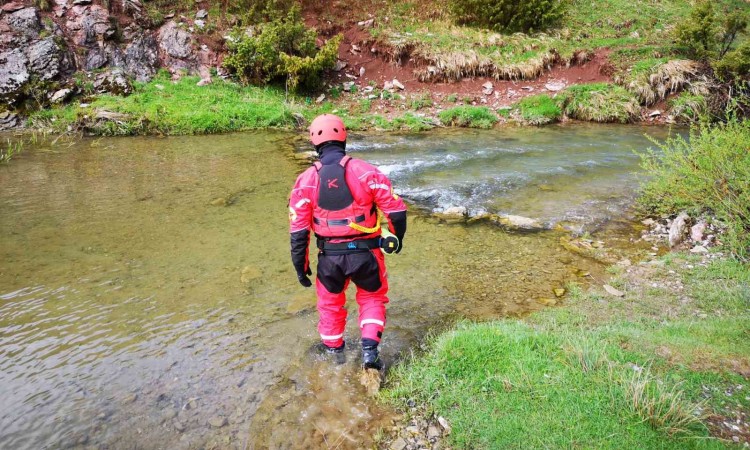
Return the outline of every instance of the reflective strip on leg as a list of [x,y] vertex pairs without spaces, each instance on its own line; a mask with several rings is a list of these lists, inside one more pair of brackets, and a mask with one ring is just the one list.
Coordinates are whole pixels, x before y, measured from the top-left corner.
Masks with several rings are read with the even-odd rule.
[[333,335],[325,335],[321,334],[320,336],[322,340],[327,340],[325,341],[341,339],[343,336],[343,334]]
[[367,324],[375,324],[384,327],[384,321],[376,319],[363,319],[360,323],[360,328],[362,328]]

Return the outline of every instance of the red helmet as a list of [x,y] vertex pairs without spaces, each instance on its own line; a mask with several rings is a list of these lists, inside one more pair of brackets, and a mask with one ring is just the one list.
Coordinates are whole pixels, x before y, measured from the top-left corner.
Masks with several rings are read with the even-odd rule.
[[347,133],[342,119],[335,115],[331,114],[323,114],[314,119],[309,128],[311,141],[314,146],[316,146],[329,141],[338,141],[345,142],[347,138]]

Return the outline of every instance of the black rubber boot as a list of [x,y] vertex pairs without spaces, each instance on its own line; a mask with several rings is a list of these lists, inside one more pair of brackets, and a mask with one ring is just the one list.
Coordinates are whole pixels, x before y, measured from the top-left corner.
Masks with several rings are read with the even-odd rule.
[[319,353],[327,355],[331,355],[333,361],[337,364],[344,364],[346,361],[345,352],[344,354],[345,346],[345,342],[340,346],[335,348],[327,346],[320,341],[317,345],[317,349]]
[[362,353],[363,367],[366,369],[372,369],[381,370],[383,366],[382,362],[379,356],[379,353],[377,345],[363,345],[362,349]]

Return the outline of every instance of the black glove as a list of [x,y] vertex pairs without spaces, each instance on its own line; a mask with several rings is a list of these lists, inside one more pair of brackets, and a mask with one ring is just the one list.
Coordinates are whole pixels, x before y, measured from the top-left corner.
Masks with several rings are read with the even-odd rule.
[[396,250],[395,251],[396,254],[400,253],[403,247],[403,236],[397,236],[398,240],[398,246]]
[[303,287],[307,288],[312,286],[312,283],[309,277],[312,273],[311,269],[308,266],[307,272],[297,272],[297,277],[299,282]]

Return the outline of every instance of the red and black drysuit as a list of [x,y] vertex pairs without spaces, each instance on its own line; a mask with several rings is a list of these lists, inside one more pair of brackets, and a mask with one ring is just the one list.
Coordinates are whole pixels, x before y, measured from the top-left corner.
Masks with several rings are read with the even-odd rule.
[[[390,180],[373,165],[346,155],[342,144],[328,142],[320,148],[321,159],[299,176],[291,193],[289,205],[292,261],[300,282],[306,286],[312,285],[306,275],[311,275],[308,258],[308,246],[312,229],[319,247],[316,286],[319,316],[318,330],[322,341],[328,348],[340,348],[343,344],[343,337],[347,315],[345,291],[351,279],[357,287],[356,298],[359,308],[359,322],[363,346],[378,345],[385,325],[388,284],[384,256],[378,244],[380,236],[378,209],[387,218],[390,231],[402,242],[406,229],[406,205],[393,191]],[[366,234],[362,229],[371,229]],[[357,230],[349,223],[355,223]]]

